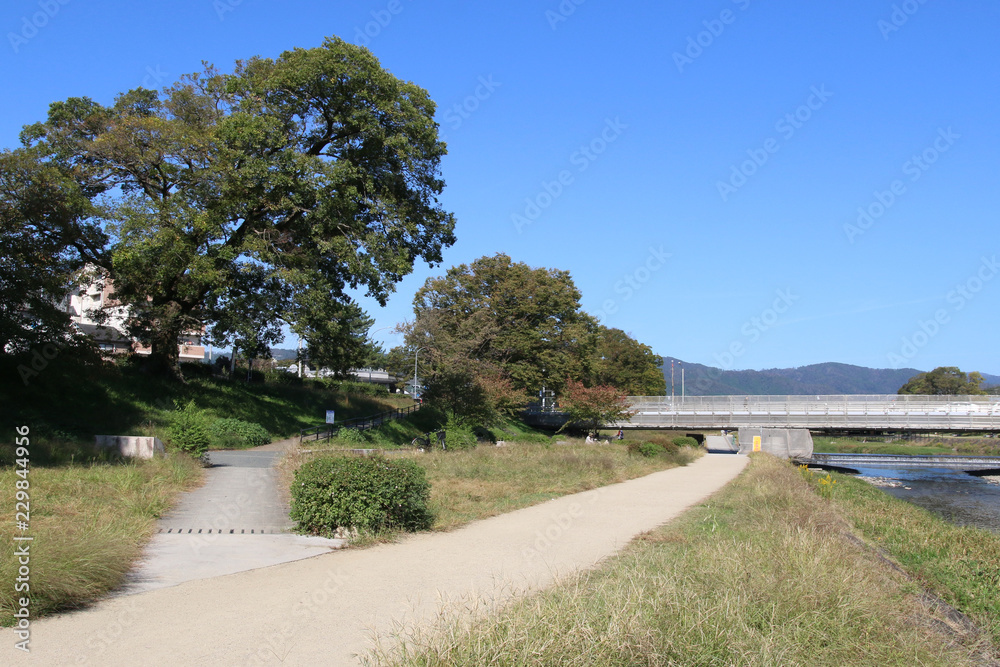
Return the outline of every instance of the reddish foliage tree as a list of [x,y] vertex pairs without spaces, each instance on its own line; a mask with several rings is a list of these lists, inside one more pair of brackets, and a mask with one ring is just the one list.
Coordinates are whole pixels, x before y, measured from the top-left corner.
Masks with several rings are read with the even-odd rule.
[[599,427],[621,421],[626,421],[638,413],[628,405],[627,395],[612,386],[602,385],[587,388],[583,383],[567,379],[565,389],[559,400],[560,409],[570,417],[566,425],[579,425],[596,435]]

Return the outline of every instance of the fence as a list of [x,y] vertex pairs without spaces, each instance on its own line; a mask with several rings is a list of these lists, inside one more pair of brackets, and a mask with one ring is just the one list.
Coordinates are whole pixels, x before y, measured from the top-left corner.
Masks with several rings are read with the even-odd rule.
[[632,408],[638,412],[628,423],[613,426],[664,428],[735,428],[749,426],[769,426],[791,428],[834,429],[897,429],[981,431],[1000,431],[1000,396],[859,395],[765,396],[629,397]]
[[300,429],[299,444],[309,439],[318,440],[324,437],[327,441],[341,429],[348,428],[363,431],[378,427],[419,410],[422,405],[418,403],[406,408],[392,410],[366,417],[350,419],[338,422]]

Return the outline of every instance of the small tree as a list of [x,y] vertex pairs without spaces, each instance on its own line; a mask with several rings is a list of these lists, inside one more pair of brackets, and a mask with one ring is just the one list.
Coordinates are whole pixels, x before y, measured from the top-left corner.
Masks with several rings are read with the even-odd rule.
[[569,420],[560,430],[571,424],[578,424],[596,436],[599,427],[615,422],[627,420],[638,413],[629,406],[626,395],[615,387],[604,385],[587,388],[582,383],[567,379],[564,392],[559,401],[561,410],[569,416]]
[[898,390],[898,394],[941,395],[981,395],[985,393],[981,386],[984,380],[981,374],[977,372],[973,372],[967,375],[957,367],[939,367],[928,373],[922,373],[912,378]]

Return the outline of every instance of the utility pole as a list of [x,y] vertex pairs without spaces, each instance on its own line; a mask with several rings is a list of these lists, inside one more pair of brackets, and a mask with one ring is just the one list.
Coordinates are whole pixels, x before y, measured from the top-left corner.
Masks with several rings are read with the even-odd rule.
[[417,395],[417,362],[419,350],[423,348],[415,348],[414,368],[413,389],[413,397],[416,401]]

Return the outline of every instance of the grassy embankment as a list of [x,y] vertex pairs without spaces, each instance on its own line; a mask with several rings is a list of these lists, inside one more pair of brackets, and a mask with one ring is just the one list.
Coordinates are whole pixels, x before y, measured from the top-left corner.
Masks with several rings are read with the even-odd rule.
[[[820,477],[761,454],[735,482],[681,518],[643,536],[598,569],[572,577],[550,589],[495,610],[456,609],[444,615],[438,625],[405,638],[403,655],[379,653],[369,657],[376,664],[413,665],[737,665],[944,665],[989,664],[1000,642],[997,578],[1000,567],[1000,537],[988,532],[953,527],[856,479],[840,476]],[[966,613],[982,631],[949,617],[947,610],[924,593],[925,587]],[[909,575],[887,562],[880,552],[905,567]]]
[[[431,485],[430,507],[436,516],[434,530],[448,530],[472,521],[530,506],[553,498],[635,478],[668,468],[686,464],[698,457],[702,451],[684,447],[664,449],[662,455],[648,458],[627,452],[628,443],[588,444],[583,439],[560,434],[554,436],[532,429],[513,420],[493,429],[494,437],[505,442],[503,447],[483,444],[473,449],[441,451],[433,448],[424,454],[409,449],[407,454],[424,467]],[[305,442],[301,450],[287,458],[282,477],[290,485],[294,470],[310,457],[340,452],[350,448],[375,448],[392,449],[407,446],[414,437],[439,428],[438,417],[429,409],[409,419],[384,426],[363,435],[345,434],[330,441]],[[657,444],[667,444],[671,439],[661,435]]]
[[928,435],[913,439],[897,439],[886,441],[874,438],[813,436],[815,452],[834,453],[862,453],[896,455],[943,455],[1000,456],[1000,439],[981,437],[965,437],[949,435]]
[[91,445],[95,434],[157,435],[167,441],[166,430],[175,401],[181,404],[191,400],[215,417],[234,417],[262,424],[276,439],[298,433],[300,427],[322,422],[325,409],[336,409],[339,417],[366,416],[410,402],[405,399],[350,395],[329,390],[319,383],[297,384],[250,384],[206,377],[192,378],[184,385],[142,376],[134,371],[109,368],[100,372],[56,377],[57,367],[40,382],[23,388],[7,385],[0,420],[5,434],[0,440],[0,543],[8,546],[0,551],[0,581],[9,583],[0,590],[0,625],[11,624],[14,598],[24,596],[13,589],[19,565],[12,549],[16,503],[15,426],[26,425],[30,428],[28,466],[30,520],[27,535],[34,538],[30,545],[30,593],[32,618],[92,601],[120,584],[153,532],[156,519],[167,509],[178,492],[196,486],[203,477],[202,467],[183,454],[153,461],[129,463],[107,454],[95,454]]

